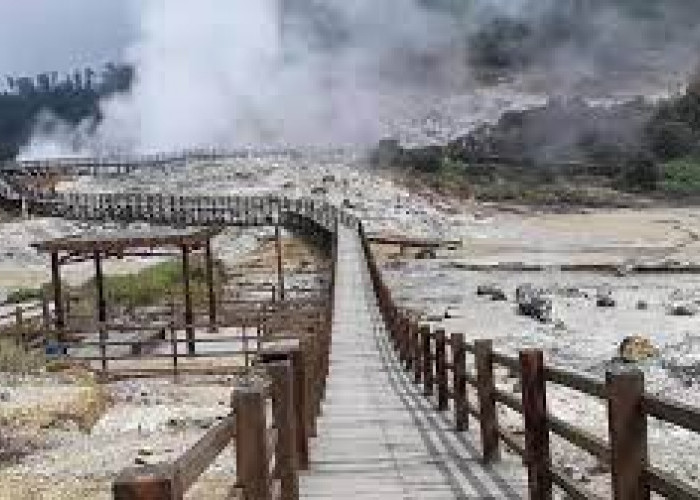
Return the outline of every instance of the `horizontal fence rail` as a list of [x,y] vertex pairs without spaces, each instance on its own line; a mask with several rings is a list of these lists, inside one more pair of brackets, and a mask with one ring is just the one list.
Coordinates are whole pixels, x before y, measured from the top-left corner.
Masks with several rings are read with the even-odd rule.
[[[396,304],[373,255],[370,242],[360,223],[359,233],[378,303],[392,341],[405,368],[413,373],[414,381],[423,385],[425,395],[435,397],[438,411],[448,411],[451,401],[457,431],[467,430],[472,416],[479,424],[484,462],[498,461],[500,454],[500,442],[522,456],[528,472],[529,499],[552,499],[553,485],[557,485],[573,499],[595,499],[599,496],[575,481],[552,463],[549,436],[553,433],[610,465],[612,497],[617,500],[648,500],[652,491],[666,498],[687,500],[700,499],[699,490],[650,464],[647,440],[647,418],[652,417],[700,434],[700,409],[667,400],[645,393],[643,375],[639,370],[610,371],[604,381],[546,365],[542,349],[524,349],[515,357],[494,351],[491,339],[466,342],[463,334],[455,333],[448,336],[444,330],[421,323],[401,310]],[[547,387],[550,383],[573,389],[606,402],[608,419],[608,439],[604,440],[553,415],[547,410]],[[499,403],[522,415],[525,432],[524,439],[518,438],[499,424],[497,408]],[[494,370],[498,365],[520,379],[521,393],[519,398],[497,388],[494,381]],[[472,358],[473,372],[467,371],[467,356]]]

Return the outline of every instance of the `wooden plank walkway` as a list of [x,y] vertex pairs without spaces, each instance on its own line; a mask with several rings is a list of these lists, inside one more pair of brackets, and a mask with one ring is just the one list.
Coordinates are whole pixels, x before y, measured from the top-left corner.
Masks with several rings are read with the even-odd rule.
[[338,245],[339,255],[336,285],[336,301],[330,370],[326,399],[318,426],[318,437],[312,441],[310,470],[301,477],[301,498],[308,499],[484,499],[524,498],[525,472],[519,463],[507,459],[496,466],[485,468],[479,461],[478,444],[470,433],[455,433],[449,417],[435,412],[433,403],[423,397],[400,368],[386,340],[387,336],[381,323],[357,237],[354,232],[340,228]]

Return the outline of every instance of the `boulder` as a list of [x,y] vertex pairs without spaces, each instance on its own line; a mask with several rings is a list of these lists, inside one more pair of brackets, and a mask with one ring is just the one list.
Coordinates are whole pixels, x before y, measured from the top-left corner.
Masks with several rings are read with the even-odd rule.
[[629,336],[622,341],[619,347],[619,357],[625,362],[630,363],[634,363],[658,357],[659,353],[658,349],[654,346],[648,338],[640,336]]
[[477,295],[490,297],[494,301],[507,301],[507,297],[504,291],[500,288],[494,284],[482,284],[477,286]]
[[636,305],[636,309],[639,310],[647,310],[648,308],[648,304],[647,302],[643,300],[639,300]]
[[696,304],[692,302],[678,302],[670,305],[669,310],[669,314],[676,316],[693,316],[697,314],[698,308]]
[[612,296],[612,290],[606,288],[598,290],[596,300],[596,306],[606,308],[615,307],[616,302]]
[[553,303],[551,295],[545,290],[537,289],[532,284],[525,284],[517,286],[516,295],[517,309],[519,314],[531,317],[545,323],[552,321],[553,309]]
[[425,248],[418,251],[415,256],[415,259],[421,260],[428,259],[434,259],[437,257],[435,249],[429,248]]

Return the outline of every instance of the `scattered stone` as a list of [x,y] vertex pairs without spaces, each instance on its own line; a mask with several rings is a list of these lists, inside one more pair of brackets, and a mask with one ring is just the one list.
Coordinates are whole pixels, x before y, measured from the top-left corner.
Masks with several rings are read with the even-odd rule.
[[420,260],[436,259],[437,255],[435,249],[429,248],[425,248],[418,251],[415,256],[415,259]]
[[519,314],[531,317],[545,323],[552,321],[553,307],[552,297],[544,290],[535,289],[532,284],[524,284],[518,286],[516,290],[516,295],[517,309]]
[[687,302],[677,303],[672,304],[669,308],[669,314],[676,316],[693,316],[697,314],[698,310],[697,305],[693,303]]
[[612,290],[605,288],[603,288],[598,290],[596,299],[596,303],[597,307],[606,308],[616,307],[616,302],[612,296]]
[[649,339],[641,336],[631,336],[625,338],[621,343],[619,347],[619,357],[624,361],[628,363],[634,363],[657,357],[659,354],[659,350],[653,345]]
[[477,296],[486,296],[490,297],[494,301],[507,301],[507,296],[503,290],[494,284],[482,284],[477,286]]

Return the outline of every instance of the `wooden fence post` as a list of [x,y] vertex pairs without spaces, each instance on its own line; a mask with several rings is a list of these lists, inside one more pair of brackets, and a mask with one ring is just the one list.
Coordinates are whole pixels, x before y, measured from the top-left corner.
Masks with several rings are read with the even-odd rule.
[[468,429],[467,387],[466,370],[466,352],[464,342],[464,335],[460,333],[451,334],[451,342],[453,370],[454,413],[456,427],[456,431],[460,432]]
[[433,394],[433,359],[431,345],[431,330],[429,325],[423,325],[420,327],[422,347],[422,362],[424,391],[424,395],[429,396]]
[[544,371],[544,359],[542,350],[522,350],[519,355],[520,359],[522,390],[522,402],[525,427],[525,460],[528,470],[528,476],[529,496],[530,500],[548,500],[552,498],[552,485],[551,476],[549,471],[551,462],[549,443],[549,431],[547,421],[546,390],[546,381]]
[[646,416],[642,407],[644,388],[644,377],[639,369],[614,373],[610,372],[606,373],[606,385],[608,400],[608,421],[611,452],[611,464],[613,499],[618,500],[646,500],[650,498],[649,488],[644,484],[643,475],[648,456],[647,443],[647,427]]
[[183,496],[181,492],[177,490],[173,469],[166,465],[148,465],[142,467],[123,470],[115,480],[112,486],[113,500],[182,500]]
[[236,417],[236,443],[235,447],[236,457],[237,485],[244,489],[246,498],[261,500],[270,500],[270,479],[269,475],[267,429],[265,399],[263,391],[260,387],[242,385],[235,388],[233,394],[233,405]]
[[309,466],[309,431],[307,414],[309,406],[308,401],[308,395],[306,390],[307,368],[305,361],[306,357],[303,348],[303,343],[300,341],[300,348],[290,351],[290,357],[292,361],[292,366],[294,374],[293,380],[297,441],[297,451],[298,465],[300,470],[307,470]]
[[415,369],[415,354],[414,333],[413,322],[408,314],[405,318],[405,330],[406,352],[406,369],[410,372]]
[[413,349],[413,354],[412,352],[413,360],[414,383],[418,385],[421,381],[422,375],[421,349],[422,349],[420,341],[420,329],[417,323],[411,321],[411,329]]
[[299,486],[297,473],[296,444],[296,425],[294,413],[293,386],[292,380],[293,374],[291,363],[287,361],[277,361],[266,365],[272,379],[274,396],[273,414],[274,424],[278,431],[278,436],[276,448],[276,456],[281,484],[281,500],[299,500]]
[[438,411],[446,411],[449,407],[448,378],[446,351],[446,335],[444,329],[438,329],[435,333],[436,344],[435,353],[436,376],[437,382]]
[[488,463],[499,460],[499,446],[498,425],[494,393],[495,389],[493,371],[493,349],[491,340],[476,340],[474,344],[475,361],[477,373],[477,391],[479,403],[481,436],[484,462]]

